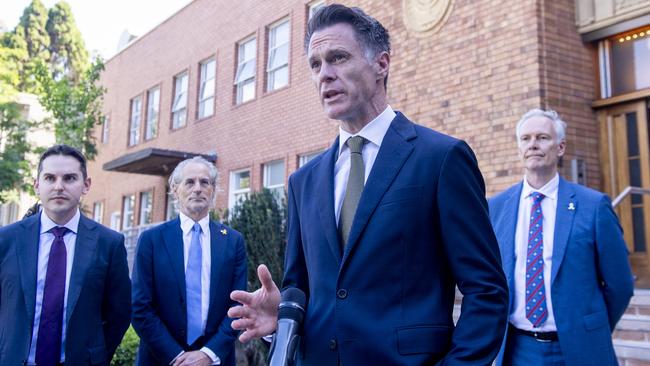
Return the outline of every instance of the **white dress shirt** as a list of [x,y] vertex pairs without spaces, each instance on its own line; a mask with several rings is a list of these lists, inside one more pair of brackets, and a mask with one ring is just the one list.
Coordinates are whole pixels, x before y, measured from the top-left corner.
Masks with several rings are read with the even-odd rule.
[[[206,216],[197,222],[202,228],[201,237],[202,260],[201,275],[201,327],[203,333],[207,322],[210,299],[210,285],[211,263],[211,253],[209,219],[209,215]],[[193,228],[195,222],[190,218],[181,212],[179,214],[180,220],[180,224],[183,236],[184,269],[187,270],[188,260]],[[206,347],[202,347],[201,351],[207,354],[212,360],[214,365],[220,364],[220,360],[213,351]],[[177,357],[184,353],[182,351]]]
[[[551,288],[551,273],[553,256],[553,246],[559,183],[559,175],[557,174],[548,183],[539,189],[532,188],[524,177],[518,212],[515,239],[515,265],[514,276],[515,289],[513,310],[510,315],[510,321],[516,328],[533,331],[548,332],[557,330],[553,312]],[[543,272],[547,311],[548,315],[546,320],[539,328],[533,328],[532,323],[526,318],[525,303],[526,280],[525,282],[528,236],[532,200],[531,193],[540,192],[545,196],[541,202],[543,218],[543,251],[544,267]]]
[[362,154],[365,172],[364,183],[366,182],[373,166],[384,137],[390,125],[396,114],[390,106],[387,106],[385,110],[369,123],[365,126],[355,135],[353,135],[339,127],[339,156],[336,162],[334,170],[335,178],[334,196],[335,202],[335,217],[338,226],[341,207],[345,196],[350,167],[350,150],[346,143],[351,136],[361,136],[367,140],[366,144],[363,147]]
[[[40,231],[37,264],[37,278],[34,320],[31,343],[28,358],[28,365],[35,365],[35,357],[43,300],[43,295],[50,252],[55,237],[53,233],[47,232],[58,225],[48,217],[45,211],[41,211],[40,222]],[[80,215],[79,209],[76,213],[64,226],[70,230],[63,237],[66,249],[66,271],[63,314],[61,342],[61,351],[60,362],[65,363],[65,353],[66,329],[67,325],[66,318],[68,294],[70,279],[72,268]]]

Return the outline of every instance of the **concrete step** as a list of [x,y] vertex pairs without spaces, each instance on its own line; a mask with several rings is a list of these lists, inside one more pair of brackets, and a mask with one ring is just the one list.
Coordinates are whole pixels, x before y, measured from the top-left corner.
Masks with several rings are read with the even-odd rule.
[[629,304],[628,308],[617,325],[612,335],[615,350],[621,366],[637,366],[646,365],[650,366],[650,290],[640,289],[635,289],[635,293]]

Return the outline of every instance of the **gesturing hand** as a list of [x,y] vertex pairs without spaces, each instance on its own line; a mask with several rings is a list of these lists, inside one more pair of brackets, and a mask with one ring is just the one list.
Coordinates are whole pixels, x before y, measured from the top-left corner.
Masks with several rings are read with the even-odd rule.
[[243,344],[252,339],[262,337],[271,334],[275,331],[277,324],[278,307],[281,299],[280,291],[274,282],[268,268],[262,263],[257,270],[258,277],[262,287],[251,293],[244,291],[237,290],[232,292],[230,296],[232,300],[237,301],[244,306],[236,306],[229,309],[228,316],[237,319],[232,322],[232,328],[238,330],[245,330],[238,338]]

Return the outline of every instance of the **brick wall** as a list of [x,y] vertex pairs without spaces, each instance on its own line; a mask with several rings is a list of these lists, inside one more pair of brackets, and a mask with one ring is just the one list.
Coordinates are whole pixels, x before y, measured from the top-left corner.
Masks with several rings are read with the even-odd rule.
[[[327,148],[337,134],[337,123],[324,116],[309,76],[303,46],[307,11],[306,0],[253,1],[196,0],[107,62],[102,82],[108,89],[105,99],[105,112],[111,117],[109,143],[99,145],[99,157],[89,166],[94,185],[85,202],[104,200],[106,225],[112,212],[121,210],[121,196],[154,188],[154,221],[164,220],[165,182],[163,178],[133,174],[105,172],[101,168],[104,163],[125,154],[149,147],[218,154],[217,166],[221,173],[218,207],[226,207],[230,171],[250,167],[253,189],[259,189],[262,184],[262,163],[284,158],[287,176],[297,168],[297,155]],[[557,109],[569,124],[569,158],[576,156],[587,160],[589,184],[597,188],[600,183],[595,117],[589,105],[595,96],[594,50],[580,41],[574,25],[573,0],[509,0],[500,2],[485,0],[456,0],[444,26],[435,34],[415,34],[404,27],[401,0],[378,1],[360,0],[343,3],[359,6],[381,21],[391,32],[393,50],[389,83],[389,103],[416,122],[466,140],[475,150],[490,196],[522,178],[514,136],[514,127],[519,117],[528,109],[541,106]],[[267,53],[267,26],[288,15],[291,23],[290,86],[269,93],[265,92],[265,69]],[[138,94],[146,99],[146,90],[156,85],[161,86],[159,133],[156,139],[127,148],[129,100]],[[233,81],[236,67],[236,43],[253,34],[257,37],[256,99],[241,105],[234,105]],[[199,62],[215,55],[217,62],[215,115],[202,120],[196,120]],[[185,70],[189,71],[188,121],[186,127],[170,131],[173,76]]]

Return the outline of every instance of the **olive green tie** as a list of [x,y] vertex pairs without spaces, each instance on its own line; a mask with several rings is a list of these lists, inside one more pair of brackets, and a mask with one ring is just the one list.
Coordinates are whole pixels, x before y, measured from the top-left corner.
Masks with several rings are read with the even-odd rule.
[[362,155],[363,146],[366,141],[362,136],[353,136],[348,139],[346,143],[350,150],[350,170],[344,198],[340,214],[338,227],[341,238],[341,242],[344,249],[347,242],[353,221],[364,186],[365,174],[365,168]]

